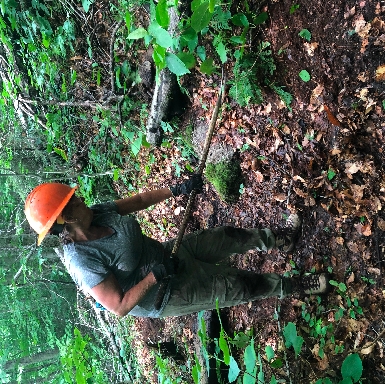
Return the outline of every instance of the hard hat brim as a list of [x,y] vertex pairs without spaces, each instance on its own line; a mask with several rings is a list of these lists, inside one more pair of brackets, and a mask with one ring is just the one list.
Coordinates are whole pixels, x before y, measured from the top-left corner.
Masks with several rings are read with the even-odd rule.
[[38,235],[37,245],[39,246],[42,242],[48,233],[54,223],[59,215],[60,215],[64,208],[67,204],[75,192],[78,187],[76,186],[71,189],[71,190],[62,201],[60,205],[57,208],[54,213],[51,217],[47,222],[43,229]]

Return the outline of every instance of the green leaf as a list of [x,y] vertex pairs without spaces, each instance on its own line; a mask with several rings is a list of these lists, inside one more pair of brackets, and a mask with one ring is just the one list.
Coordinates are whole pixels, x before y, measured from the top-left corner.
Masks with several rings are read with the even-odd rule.
[[285,346],[288,348],[292,346],[293,347],[295,352],[295,353],[296,358],[301,351],[301,350],[304,339],[301,337],[297,335],[297,330],[295,324],[291,322],[289,322],[285,327],[283,333],[285,340]]
[[266,345],[265,350],[266,356],[269,362],[273,359],[274,359],[275,355],[273,348],[269,345]]
[[335,176],[337,174],[333,171],[335,170],[329,169],[327,173],[328,180],[332,180]]
[[119,169],[114,169],[113,178],[114,181],[117,181],[119,178]]
[[169,24],[169,16],[168,9],[167,0],[159,0],[158,5],[157,3],[155,11],[156,15],[156,20],[160,26],[164,28],[168,28]]
[[191,69],[195,67],[196,63],[196,62],[195,58],[193,54],[184,52],[181,52],[177,54],[177,56],[185,65],[188,69]]
[[299,33],[299,36],[308,41],[312,40],[311,39],[311,35],[310,31],[306,29],[302,29]]
[[209,0],[209,12],[212,13],[213,13],[215,8],[216,2],[216,0]]
[[239,26],[248,27],[249,25],[248,19],[247,19],[246,15],[242,13],[237,13],[239,14],[235,14],[231,19],[232,23],[237,26]]
[[194,51],[198,43],[198,37],[197,33],[193,28],[189,27],[182,34],[179,41],[180,43],[180,47],[181,49],[187,46],[190,52]]
[[259,25],[265,22],[268,18],[268,13],[266,12],[262,12],[253,19],[253,23],[256,25]]
[[171,36],[168,31],[164,29],[155,21],[150,24],[150,25],[148,29],[148,33],[152,35],[156,40],[157,44],[162,47],[167,48],[171,47],[173,40]]
[[135,157],[139,152],[141,147],[142,141],[142,137],[138,137],[134,142],[132,142],[131,146],[131,150]]
[[303,70],[299,73],[299,77],[305,82],[308,82],[311,78],[311,77],[308,71],[304,70]]
[[219,42],[215,48],[219,56],[222,63],[222,64],[226,62],[227,60],[227,51],[225,45],[221,42]]
[[191,27],[197,32],[199,32],[208,26],[211,19],[213,15],[214,14],[209,11],[209,2],[207,1],[200,5],[194,12],[191,17]]
[[219,347],[223,353],[223,358],[226,365],[229,365],[230,363],[230,353],[229,349],[228,344],[224,336],[224,334],[223,329],[220,333],[219,343]]
[[282,360],[278,358],[278,359],[275,360],[270,363],[270,365],[272,368],[276,368],[278,369],[282,367],[283,366],[283,362]]
[[95,0],[82,0],[82,5],[85,12],[88,13],[89,9],[91,5],[94,1]]
[[144,37],[149,34],[148,33],[143,27],[141,27],[133,31],[129,34],[128,33],[127,39],[132,39],[134,40],[139,39]]
[[214,72],[216,68],[213,64],[213,59],[211,58],[207,58],[207,59],[203,61],[200,67],[200,71],[205,74],[210,75]]
[[131,25],[132,16],[130,12],[127,10],[126,9],[125,18],[125,22],[127,30],[130,31]]
[[[204,46],[198,46],[197,49],[197,56],[203,61],[207,60],[206,59],[206,51]],[[385,107],[384,108],[385,110]]]
[[242,349],[249,345],[250,341],[250,337],[248,336],[243,332],[238,332],[234,338],[233,337],[232,344],[234,345],[238,348]]
[[200,380],[200,373],[199,369],[197,365],[195,365],[192,369],[192,373],[193,379],[195,384],[199,384]]
[[65,161],[68,161],[68,158],[66,152],[62,149],[56,147],[52,149],[54,150],[54,152],[61,156]]
[[233,357],[234,356],[230,356],[229,370],[228,375],[228,380],[230,383],[234,382],[237,378],[240,372],[240,370],[236,361]]
[[183,61],[180,59],[174,54],[170,52],[166,52],[166,56],[165,58],[168,69],[173,73],[178,76],[181,76],[190,72]]
[[256,363],[256,353],[254,347],[254,340],[251,340],[250,345],[247,346],[244,353],[244,362],[246,367],[246,371],[250,373],[254,370]]
[[274,375],[271,377],[270,384],[277,384],[278,383]]
[[155,44],[153,48],[153,55],[152,55],[155,64],[159,70],[165,68],[166,64],[165,57],[166,53],[166,49],[160,46]]
[[352,354],[348,356],[347,356],[343,362],[342,365],[341,370],[342,376],[344,379],[351,378],[354,382],[358,382],[358,381],[361,377],[362,376],[363,368],[362,362],[360,356],[357,354]]

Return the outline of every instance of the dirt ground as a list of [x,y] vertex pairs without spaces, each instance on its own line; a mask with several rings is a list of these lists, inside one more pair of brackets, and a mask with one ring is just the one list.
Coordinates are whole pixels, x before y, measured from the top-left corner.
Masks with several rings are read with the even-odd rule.
[[[334,281],[346,283],[350,299],[357,298],[362,311],[353,318],[348,316],[335,323],[335,344],[344,346],[345,352],[338,355],[327,349],[324,359],[318,358],[315,347],[316,341],[306,335],[306,324],[301,315],[303,302],[309,312],[316,309],[314,299],[303,301],[287,298],[280,302],[279,322],[275,317],[277,299],[268,299],[221,311],[229,335],[252,328],[261,347],[268,344],[278,351],[282,342],[278,326],[291,321],[304,331],[305,345],[299,359],[288,349],[289,369],[274,370],[276,377],[294,383],[311,383],[321,377],[338,377],[343,359],[351,351],[359,352],[364,366],[362,383],[385,383],[385,323],[384,319],[385,303],[385,212],[385,176],[384,171],[385,105],[385,2],[373,0],[325,1],[299,2],[299,9],[290,15],[291,0],[267,1],[263,7],[269,14],[269,21],[257,31],[253,44],[262,41],[270,42],[277,65],[276,82],[293,95],[292,111],[288,110],[274,93],[265,90],[263,105],[241,108],[228,98],[214,140],[225,142],[237,150],[245,180],[243,193],[238,201],[230,205],[223,203],[211,185],[206,183],[204,193],[198,196],[192,218],[187,231],[222,225],[277,228],[283,225],[285,215],[296,210],[301,213],[303,220],[302,235],[293,253],[286,254],[273,250],[266,254],[251,251],[244,255],[237,255],[230,261],[233,266],[258,272],[306,272],[332,270]],[[166,319],[138,319],[135,326],[142,337],[138,344],[142,352],[141,359],[151,372],[153,361],[146,343],[174,341],[182,353],[182,364],[186,348],[193,352],[196,339],[196,315]],[[189,90],[194,97],[180,125],[186,126],[200,117],[210,118],[217,95],[218,76],[206,77],[196,72],[189,81]],[[152,210],[139,215],[142,221],[153,224],[153,235],[162,241],[175,236],[183,215],[184,198],[180,198],[171,204],[160,204]],[[159,160],[148,178],[148,187],[170,184],[176,180],[169,161],[162,161],[162,153],[167,149],[157,149],[156,153]],[[335,289],[322,303],[325,310],[319,317],[333,322],[335,311],[346,303]],[[305,28],[312,32],[310,43],[297,34]],[[311,80],[305,83],[298,75],[304,68],[311,74]],[[124,186],[116,184],[117,192],[125,194]],[[181,156],[178,150],[173,148],[175,161]],[[149,375],[148,382],[158,382],[153,375]],[[266,379],[272,373],[266,363]],[[163,231],[156,225],[163,221]],[[374,342],[370,350],[363,348]],[[231,66],[225,69],[231,75]]]

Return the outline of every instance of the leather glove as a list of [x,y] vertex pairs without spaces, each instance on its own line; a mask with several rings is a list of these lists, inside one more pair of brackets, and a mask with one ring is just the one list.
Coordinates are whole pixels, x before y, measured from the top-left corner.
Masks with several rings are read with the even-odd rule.
[[171,193],[172,191],[173,196],[186,195],[190,194],[193,190],[197,190],[199,194],[201,191],[202,193],[203,183],[202,176],[199,174],[193,174],[188,180],[184,182],[170,187]]
[[161,282],[162,280],[168,276],[168,274],[164,265],[162,264],[156,264],[151,270],[151,271],[153,274],[157,283]]

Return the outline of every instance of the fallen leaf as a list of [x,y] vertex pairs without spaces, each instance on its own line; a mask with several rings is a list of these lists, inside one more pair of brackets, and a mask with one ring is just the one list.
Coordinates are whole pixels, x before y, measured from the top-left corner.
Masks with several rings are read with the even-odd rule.
[[344,18],[346,19],[350,17],[355,15],[356,11],[355,5],[354,7],[353,7],[345,13],[344,14]]
[[325,105],[324,104],[324,109],[326,112],[327,116],[329,120],[333,125],[341,127],[341,124],[337,119],[331,112],[329,108]]
[[360,164],[356,163],[351,163],[349,162],[345,164],[345,172],[348,176],[348,177],[352,179],[351,175],[357,173],[361,168]]
[[262,182],[264,178],[263,174],[259,171],[254,171],[254,174],[257,182],[261,183]]
[[310,43],[305,42],[304,45],[306,51],[309,56],[314,56],[314,52],[317,47],[318,47],[319,43],[316,42]]
[[370,268],[367,269],[369,273],[379,276],[381,275],[381,272],[379,268],[368,267]]
[[278,194],[273,194],[273,198],[277,201],[281,202],[286,201],[287,197],[285,194],[281,193],[276,193]]
[[381,219],[383,218],[378,218],[378,220],[377,224],[379,229],[383,231],[385,231],[385,220]]
[[349,276],[347,280],[346,281],[347,284],[353,283],[355,278],[355,276],[353,272],[349,275]]
[[299,196],[303,198],[307,198],[308,196],[308,194],[304,192],[300,189],[296,187],[293,187],[294,192]]
[[385,64],[382,65],[381,65],[376,69],[376,73],[375,80],[378,81],[385,81]]
[[336,239],[335,239],[337,244],[342,245],[344,244],[344,239],[341,237],[336,237]]
[[366,355],[372,353],[374,348],[375,344],[371,342],[369,342],[364,345],[364,347],[359,351],[364,355]]

